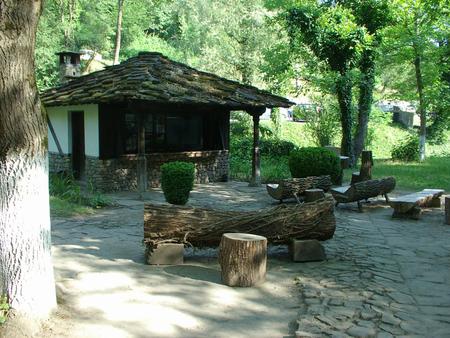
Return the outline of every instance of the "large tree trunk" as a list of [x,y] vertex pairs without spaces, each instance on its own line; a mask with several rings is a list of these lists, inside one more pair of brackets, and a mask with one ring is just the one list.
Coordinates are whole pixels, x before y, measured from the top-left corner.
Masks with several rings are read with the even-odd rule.
[[36,87],[34,71],[34,51],[36,30],[41,8],[41,1],[33,0],[20,1],[8,0],[0,0],[0,189],[0,293],[7,295],[11,306],[15,311],[30,318],[45,318],[56,305],[54,279],[51,258],[51,249],[48,180],[46,116],[42,109]]
[[345,72],[340,75],[340,76],[336,84],[336,89],[337,95],[340,111],[340,116],[342,131],[341,150],[341,154],[349,157],[350,166],[354,166],[355,162],[354,157],[352,137],[352,126],[353,122],[352,117],[352,85],[350,75]]
[[115,43],[114,58],[113,63],[114,65],[119,63],[119,59],[121,43],[121,34],[122,26],[123,6],[124,0],[118,0],[118,10],[117,21],[116,32]]
[[354,142],[354,151],[355,161],[359,158],[364,147],[367,135],[368,125],[373,99],[373,93],[375,74],[374,52],[371,50],[367,50],[363,53],[360,65],[361,77],[359,87],[358,117],[358,122]]
[[414,43],[414,51],[415,57],[414,61],[416,80],[417,88],[419,99],[419,106],[418,111],[420,118],[419,144],[419,157],[420,161],[425,161],[425,154],[426,132],[426,114],[424,98],[423,89],[424,89],[423,85],[423,81],[421,65],[421,57],[417,46]]

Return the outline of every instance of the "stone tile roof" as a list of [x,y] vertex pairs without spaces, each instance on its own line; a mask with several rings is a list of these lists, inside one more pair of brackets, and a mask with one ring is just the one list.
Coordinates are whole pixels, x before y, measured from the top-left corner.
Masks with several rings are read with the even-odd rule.
[[105,69],[77,78],[62,86],[50,89],[41,94],[41,99],[45,106],[54,106],[109,102],[117,102],[127,100],[143,100],[156,103],[166,103],[219,106],[226,107],[232,110],[243,110],[258,107],[289,107],[295,104],[284,98],[271,94],[258,88],[222,78],[216,75],[196,70],[184,64],[173,61],[159,53],[149,52],[141,52],[138,56],[130,58],[118,65],[106,67]]

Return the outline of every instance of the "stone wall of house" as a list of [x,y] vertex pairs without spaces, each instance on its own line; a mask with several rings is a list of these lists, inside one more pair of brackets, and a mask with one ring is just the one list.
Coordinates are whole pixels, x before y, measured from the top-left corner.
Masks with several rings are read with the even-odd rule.
[[66,155],[68,154],[61,155],[58,153],[53,152],[49,152],[48,154],[49,160],[49,172],[52,173],[66,172],[67,173],[71,171],[72,170],[71,161],[71,155]]
[[[162,153],[146,154],[147,161],[148,185],[149,188],[159,187],[161,177],[160,166],[166,162],[175,161],[180,161],[191,162],[195,164],[195,183],[204,183],[228,180],[229,164],[229,156],[228,151],[198,151],[192,152]],[[101,191],[118,191],[137,190],[137,156],[123,156],[118,159],[101,160],[95,157],[86,157],[85,174],[86,181],[91,184],[97,189]]]

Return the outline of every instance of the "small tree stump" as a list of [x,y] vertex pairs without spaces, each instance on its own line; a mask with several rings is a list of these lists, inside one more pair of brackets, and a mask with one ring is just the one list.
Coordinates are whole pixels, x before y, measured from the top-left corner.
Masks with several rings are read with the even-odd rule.
[[306,203],[313,202],[317,200],[321,199],[325,197],[324,191],[321,189],[309,189],[305,190],[305,201]]
[[266,273],[267,253],[267,239],[263,236],[241,233],[225,233],[222,237],[219,248],[219,262],[221,266],[221,270],[222,280],[226,285],[231,286],[249,287],[264,282]]
[[450,196],[446,196],[445,199],[445,223],[449,225],[450,225]]

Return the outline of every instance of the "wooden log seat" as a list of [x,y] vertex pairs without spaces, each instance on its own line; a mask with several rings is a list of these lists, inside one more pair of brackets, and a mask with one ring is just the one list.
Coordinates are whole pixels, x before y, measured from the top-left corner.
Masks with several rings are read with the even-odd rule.
[[222,280],[226,285],[231,286],[248,287],[259,284],[265,281],[267,258],[267,240],[265,237],[251,234],[237,233],[224,233],[222,237],[219,248],[219,261],[221,268],[221,272]]
[[444,192],[444,190],[440,189],[425,189],[421,191],[397,197],[389,202],[390,205],[394,210],[392,217],[397,218],[404,218],[419,219],[421,214],[421,207],[440,207],[441,202],[440,199]]
[[332,185],[331,178],[329,175],[325,175],[321,176],[311,176],[304,178],[298,178],[286,179],[282,180],[277,184],[267,184],[266,187],[267,191],[271,197],[282,202],[286,199],[298,197],[304,194],[305,190],[310,189],[321,189],[327,192]]
[[394,177],[386,177],[384,178],[371,180],[360,182],[346,186],[334,188],[333,187],[330,191],[336,201],[336,206],[340,203],[346,203],[357,202],[359,212],[362,211],[361,201],[381,195],[385,197],[387,202],[390,202],[387,194],[394,190],[396,182]]
[[144,215],[144,243],[151,248],[163,243],[181,243],[191,245],[195,247],[214,247],[218,246],[224,233],[247,233],[266,237],[269,243],[280,244],[288,244],[292,238],[326,240],[332,238],[336,227],[336,222],[334,214],[334,198],[329,194],[322,198],[311,203],[293,204],[282,204],[275,207],[252,211],[239,211],[217,210],[186,206],[145,204]]

